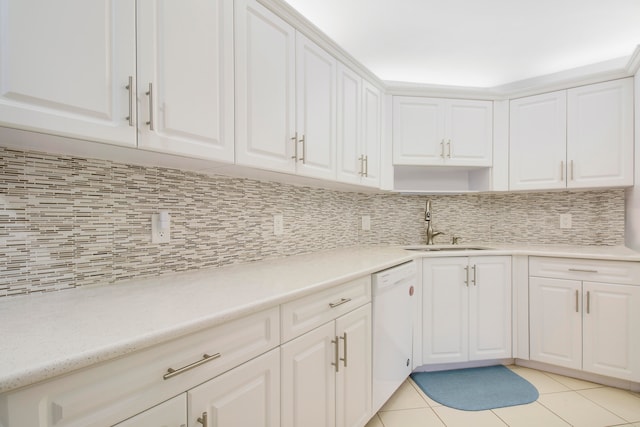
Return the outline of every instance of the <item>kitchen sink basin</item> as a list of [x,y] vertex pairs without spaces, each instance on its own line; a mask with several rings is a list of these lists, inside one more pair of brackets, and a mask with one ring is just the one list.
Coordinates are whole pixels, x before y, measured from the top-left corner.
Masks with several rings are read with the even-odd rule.
[[446,246],[439,245],[429,246],[424,245],[420,246],[408,246],[403,249],[414,251],[428,252],[443,251],[468,251],[487,250],[492,248],[478,246],[450,245],[444,245]]

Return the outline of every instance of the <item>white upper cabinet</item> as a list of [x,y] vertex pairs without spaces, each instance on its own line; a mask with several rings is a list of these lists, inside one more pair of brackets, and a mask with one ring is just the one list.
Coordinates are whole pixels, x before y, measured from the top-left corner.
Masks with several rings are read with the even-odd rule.
[[236,160],[238,164],[285,172],[294,172],[318,178],[335,179],[336,121],[336,60],[308,39],[296,32],[294,28],[254,0],[241,0],[236,2]]
[[510,190],[527,190],[629,186],[633,184],[633,79],[623,79],[513,100],[510,104]]
[[629,78],[593,85],[569,89],[567,93],[568,110],[567,137],[568,187],[577,188],[600,186],[633,186],[633,80]]
[[135,113],[135,28],[135,2],[127,0],[63,0],[51,2],[36,0],[0,0],[0,113],[0,125],[77,138],[134,146],[136,142]]
[[414,165],[488,167],[492,166],[493,120],[493,107],[491,101],[462,100],[413,97],[393,97],[393,161],[395,165]]
[[166,0],[138,0],[138,42],[137,95],[139,102],[139,147],[176,154],[233,162],[234,158],[233,141],[233,96],[233,3],[229,0],[192,0],[181,2]]
[[512,100],[510,104],[510,189],[553,189],[566,187],[565,172],[566,150],[566,91],[559,91],[545,94]]
[[380,183],[381,118],[381,93],[377,88],[343,65],[339,63],[338,72],[338,103],[337,107],[338,125],[338,141],[337,178],[341,181],[375,187],[379,187]]

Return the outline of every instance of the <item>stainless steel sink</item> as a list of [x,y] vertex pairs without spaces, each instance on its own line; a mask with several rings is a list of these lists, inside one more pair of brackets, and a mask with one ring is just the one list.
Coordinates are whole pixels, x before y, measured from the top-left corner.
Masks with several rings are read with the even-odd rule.
[[424,245],[420,246],[408,246],[403,249],[414,251],[428,252],[443,251],[468,251],[487,250],[492,248],[478,246],[450,245],[445,245],[431,246]]

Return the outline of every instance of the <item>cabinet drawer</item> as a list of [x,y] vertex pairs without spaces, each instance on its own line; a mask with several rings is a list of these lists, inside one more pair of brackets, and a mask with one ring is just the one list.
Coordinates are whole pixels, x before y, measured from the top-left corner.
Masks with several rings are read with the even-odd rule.
[[[0,414],[0,425],[11,426],[68,427],[87,427],[111,425],[164,401],[263,353],[279,344],[279,313],[276,307],[271,309],[139,351],[123,357],[88,368],[20,390],[0,396],[0,406],[8,409],[5,415]],[[164,380],[169,368],[180,371],[175,375]],[[205,354],[215,356],[206,362],[199,364]],[[191,369],[179,370],[190,365]]]
[[282,305],[281,310],[281,329],[282,343],[287,341],[313,329],[320,325],[371,301],[371,279],[369,275],[355,280]]
[[640,263],[636,262],[615,261],[580,259],[571,259],[544,257],[529,257],[529,275],[533,276],[576,280],[609,283],[630,284],[640,285]]

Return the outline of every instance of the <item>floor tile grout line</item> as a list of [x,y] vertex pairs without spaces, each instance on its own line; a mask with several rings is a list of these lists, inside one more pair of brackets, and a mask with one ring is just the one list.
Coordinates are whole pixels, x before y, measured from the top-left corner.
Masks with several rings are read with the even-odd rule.
[[[629,420],[621,415],[612,411],[610,408],[604,406],[598,402],[581,393],[577,392],[579,395],[612,414],[626,421],[626,423],[634,423],[640,421],[640,420]],[[616,390],[621,390],[614,387],[606,387]]]

